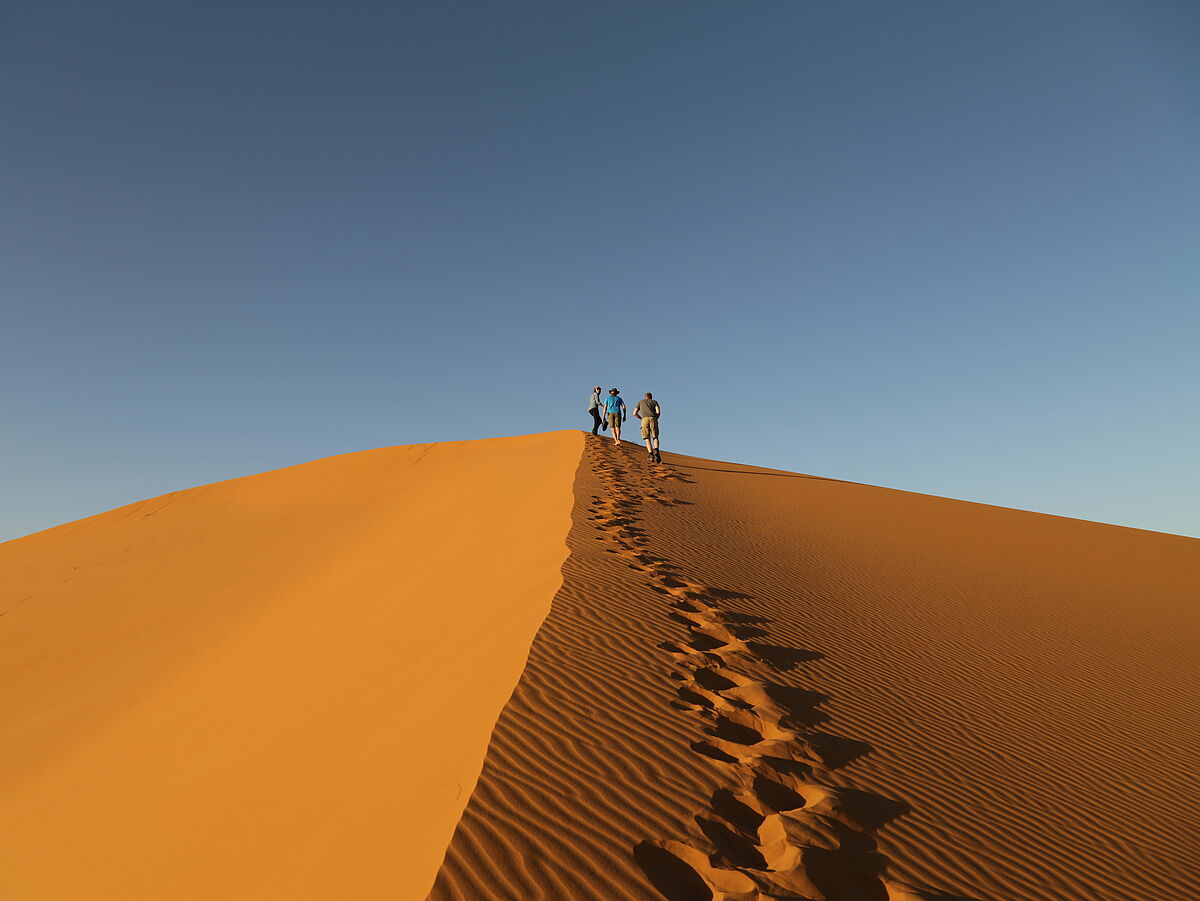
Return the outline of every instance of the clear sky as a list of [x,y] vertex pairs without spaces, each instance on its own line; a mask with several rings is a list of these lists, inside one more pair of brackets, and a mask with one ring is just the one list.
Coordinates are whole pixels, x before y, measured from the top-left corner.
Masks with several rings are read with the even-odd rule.
[[0,6],[0,538],[8,538],[171,490],[369,447],[587,427],[586,400],[593,383],[661,398],[665,449],[1151,529],[1200,535],[1200,425],[1200,4],[1192,0],[1016,0],[948,3],[943,0],[665,0],[353,2],[10,0]]

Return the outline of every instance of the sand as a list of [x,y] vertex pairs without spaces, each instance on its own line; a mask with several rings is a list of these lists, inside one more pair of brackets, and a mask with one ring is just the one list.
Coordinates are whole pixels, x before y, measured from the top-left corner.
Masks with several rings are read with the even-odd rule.
[[559,586],[581,436],[566,432],[515,439],[393,448],[344,456],[167,495],[0,545],[0,897],[7,899],[308,899],[421,898],[427,893],[480,769],[493,724],[522,670],[528,648]]
[[579,475],[563,585],[533,646],[526,670],[497,724],[480,781],[449,848],[433,899],[905,899],[1191,899],[1200,884],[1198,868],[1196,587],[1200,582],[1200,541],[665,453],[666,467],[647,467],[642,450],[590,439]]
[[4,898],[707,899],[988,899],[1192,899],[1197,889],[1197,675],[1195,586],[1200,583],[1200,541],[672,454],[652,468],[639,448],[567,432],[523,438],[371,451],[178,493],[0,546],[0,877]]

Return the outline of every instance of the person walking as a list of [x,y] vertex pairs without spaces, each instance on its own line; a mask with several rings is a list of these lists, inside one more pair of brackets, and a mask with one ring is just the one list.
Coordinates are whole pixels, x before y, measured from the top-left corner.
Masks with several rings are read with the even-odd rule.
[[626,405],[620,396],[617,388],[610,388],[608,397],[604,399],[609,427],[612,429],[614,442],[619,445],[620,441],[621,424],[627,416]]
[[598,436],[598,431],[602,427],[601,408],[603,403],[600,386],[595,386],[589,401],[588,411],[593,419],[593,425],[591,433],[594,436]]
[[659,418],[661,411],[660,405],[653,398],[652,393],[647,392],[635,407],[635,417],[641,420],[641,436],[645,441],[650,462],[662,463],[659,449]]

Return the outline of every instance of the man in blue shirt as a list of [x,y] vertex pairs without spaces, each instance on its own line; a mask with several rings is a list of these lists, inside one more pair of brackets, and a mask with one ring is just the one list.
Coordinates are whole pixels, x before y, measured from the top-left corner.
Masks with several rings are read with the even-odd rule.
[[616,388],[610,388],[608,397],[604,399],[608,422],[613,432],[614,443],[620,444],[620,437],[621,425],[626,417],[626,407]]

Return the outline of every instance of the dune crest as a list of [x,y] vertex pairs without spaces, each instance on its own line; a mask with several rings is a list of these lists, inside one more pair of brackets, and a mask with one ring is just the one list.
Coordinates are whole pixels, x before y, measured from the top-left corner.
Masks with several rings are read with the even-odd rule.
[[495,719],[520,674],[531,641],[559,585],[581,437],[562,432],[520,438],[391,448],[342,456],[156,498],[0,545],[0,896],[7,899],[420,898],[427,892],[478,773]]

